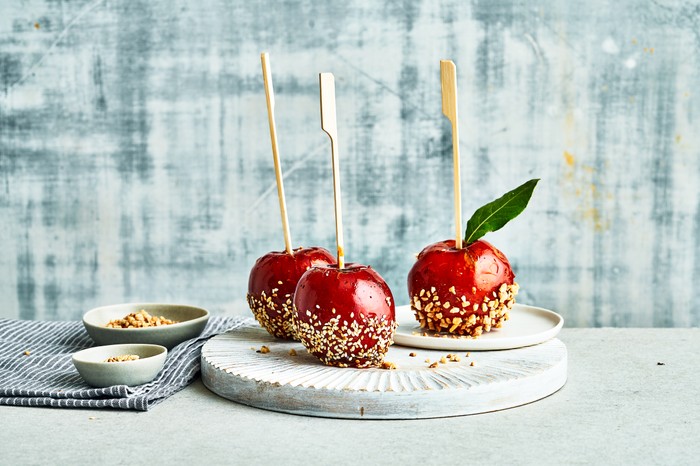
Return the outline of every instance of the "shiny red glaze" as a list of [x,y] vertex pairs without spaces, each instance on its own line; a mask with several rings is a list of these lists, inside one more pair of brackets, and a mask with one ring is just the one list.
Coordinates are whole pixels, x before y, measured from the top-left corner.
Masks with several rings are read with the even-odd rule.
[[[454,306],[459,307],[461,296],[465,296],[470,303],[482,303],[485,296],[490,295],[500,287],[503,283],[512,284],[515,276],[505,255],[489,243],[483,240],[478,240],[461,249],[455,249],[455,240],[446,240],[426,246],[420,253],[416,262],[411,269],[408,276],[408,291],[410,299],[420,294],[421,290],[431,290],[432,286],[440,297],[447,297]],[[454,294],[449,290],[453,285],[455,289]],[[480,310],[477,314],[483,314]]]
[[[297,284],[302,275],[311,267],[335,263],[335,257],[326,249],[320,247],[296,248],[293,255],[283,251],[279,252],[275,251],[268,253],[258,259],[252,268],[249,277],[248,294],[258,297],[265,291],[266,296],[270,297],[276,306],[280,306],[293,296]],[[271,291],[276,289],[276,292]]]
[[[279,290],[276,294],[282,298],[285,294],[293,294],[297,284],[302,275],[310,268],[315,266],[331,264],[335,262],[335,257],[325,248],[318,247],[296,248],[293,255],[283,251],[279,252],[275,251],[268,253],[258,259],[252,268],[249,276],[248,293],[258,295],[265,291],[267,295],[271,297],[271,290],[276,288]],[[279,285],[279,281],[284,282]]]
[[[309,270],[298,283],[294,303],[297,309],[315,309],[319,318],[327,316],[332,319],[331,309],[335,308],[338,315],[350,321],[350,313],[380,316],[385,315],[393,320],[395,316],[395,307],[391,291],[380,275],[369,266],[350,263],[342,270],[338,269],[337,265],[315,267]],[[385,298],[390,298],[390,305]]]
[[[350,263],[343,269],[339,270],[337,264],[314,267],[308,270],[301,278],[297,286],[294,299],[295,311],[295,318],[302,322],[311,323],[311,318],[304,312],[309,309],[320,322],[326,323],[335,317],[348,322],[359,321],[361,315],[368,317],[386,317],[387,325],[393,325],[395,321],[395,304],[391,290],[381,276],[369,266]],[[362,336],[362,344],[370,347],[377,344],[377,340],[367,336]],[[349,364],[361,366],[365,361],[359,360]]]

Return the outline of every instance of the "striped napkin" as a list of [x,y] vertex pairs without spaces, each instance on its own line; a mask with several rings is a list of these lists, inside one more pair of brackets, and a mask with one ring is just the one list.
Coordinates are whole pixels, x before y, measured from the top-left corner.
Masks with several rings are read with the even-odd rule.
[[71,356],[76,352],[94,345],[80,321],[31,321],[0,319],[0,405],[90,408],[116,408],[145,411],[191,383],[199,371],[201,347],[209,337],[237,327],[249,319],[238,317],[211,317],[202,334],[197,338],[185,341],[169,351],[164,367],[152,382],[132,387],[120,385],[103,388],[92,388],[84,382],[72,363]]

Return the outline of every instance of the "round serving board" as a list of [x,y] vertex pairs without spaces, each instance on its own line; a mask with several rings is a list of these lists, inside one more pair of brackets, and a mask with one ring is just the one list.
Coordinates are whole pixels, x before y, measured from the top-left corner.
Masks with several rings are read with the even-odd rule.
[[[555,392],[564,385],[567,377],[567,348],[559,339],[552,339],[541,344],[512,350],[472,352],[468,358],[465,352],[451,352],[461,359],[457,362],[439,363],[437,368],[428,368],[427,358],[432,363],[447,355],[448,351],[392,346],[385,359],[397,365],[396,370],[338,368],[325,366],[307,352],[300,343],[276,340],[252,319],[240,327],[212,338],[202,347],[201,364],[203,382],[214,393],[239,403],[270,410],[296,414],[338,418],[373,419],[409,419],[443,417],[474,414],[514,407],[541,399]],[[258,352],[263,345],[269,347],[270,353]],[[291,349],[296,351],[296,357],[289,354]]]

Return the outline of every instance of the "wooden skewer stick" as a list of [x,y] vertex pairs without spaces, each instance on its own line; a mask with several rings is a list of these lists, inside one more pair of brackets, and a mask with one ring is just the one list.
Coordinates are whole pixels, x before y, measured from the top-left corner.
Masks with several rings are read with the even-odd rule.
[[455,224],[456,228],[455,247],[461,250],[462,246],[462,235],[461,198],[459,142],[457,101],[456,70],[456,65],[450,60],[440,60],[442,98],[442,110],[444,115],[450,120],[452,127],[453,161],[454,206],[455,212]]
[[335,211],[336,236],[337,244],[337,260],[339,269],[343,269],[345,265],[342,220],[341,198],[338,157],[336,107],[334,76],[332,73],[319,73],[320,91],[321,123],[322,130],[327,133],[331,140],[333,183]]
[[274,112],[275,103],[273,87],[268,53],[261,53],[262,68],[266,98],[271,141],[278,195],[280,207],[280,211],[284,235],[285,247],[288,254],[293,255],[292,245],[287,213],[282,174],[280,165],[278,145]]

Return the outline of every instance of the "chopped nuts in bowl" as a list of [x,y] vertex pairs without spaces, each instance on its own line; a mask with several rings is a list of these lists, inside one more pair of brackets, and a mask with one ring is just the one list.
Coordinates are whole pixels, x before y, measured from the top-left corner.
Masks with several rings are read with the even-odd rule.
[[160,316],[151,316],[149,313],[142,309],[142,310],[130,314],[121,319],[112,320],[105,326],[108,328],[140,328],[174,324],[179,322]]
[[89,385],[96,387],[106,387],[116,385],[134,386],[143,384],[154,380],[164,366],[168,351],[165,347],[159,345],[145,344],[121,344],[92,347],[73,354],[72,361],[78,372]]
[[103,362],[123,362],[141,359],[139,355],[129,354],[124,354],[126,355],[112,356],[108,358]]
[[130,303],[99,307],[88,311],[83,317],[83,323],[89,335],[99,345],[133,343],[157,344],[170,348],[186,340],[199,336],[204,329],[209,317],[209,312],[205,309],[188,305],[147,303]]

